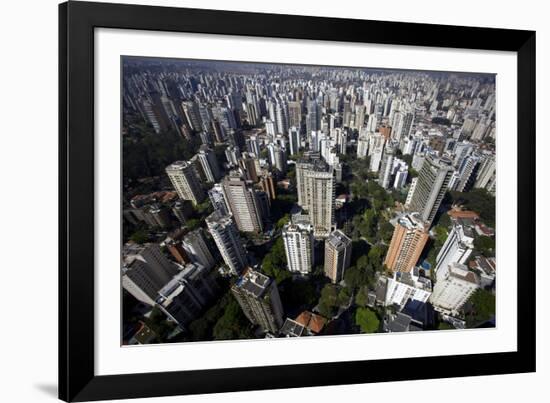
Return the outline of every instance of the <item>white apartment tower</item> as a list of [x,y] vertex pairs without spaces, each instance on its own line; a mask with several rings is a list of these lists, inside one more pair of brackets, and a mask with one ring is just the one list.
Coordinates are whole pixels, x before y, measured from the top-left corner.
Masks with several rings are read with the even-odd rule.
[[452,228],[445,242],[436,258],[436,262],[435,271],[438,281],[446,277],[449,265],[452,263],[464,264],[470,255],[473,249],[473,245],[474,237],[473,232],[468,228],[464,228],[461,224],[454,223]]
[[241,273],[248,263],[247,255],[239,235],[238,229],[230,216],[224,216],[216,211],[206,218],[207,227],[215,242],[225,263],[228,267],[232,274],[237,275]]
[[210,243],[207,239],[202,228],[199,228],[186,234],[182,241],[182,246],[193,263],[197,263],[203,266],[207,269],[212,269],[216,264],[216,260],[211,250]]
[[263,225],[260,206],[256,191],[243,180],[237,172],[233,172],[224,179],[222,184],[227,204],[231,212],[239,230],[245,232],[254,232],[258,233],[263,231]]
[[450,264],[445,277],[437,281],[434,287],[431,298],[431,302],[435,310],[447,314],[456,315],[460,309],[470,297],[479,287],[479,280],[475,272],[469,271],[465,265],[457,263]]
[[310,222],[301,221],[288,223],[283,227],[282,234],[288,266],[288,270],[293,273],[306,274],[310,273],[314,264],[314,244],[313,227]]
[[196,205],[204,201],[205,195],[195,170],[191,163],[184,161],[177,161],[165,168],[166,172],[171,182],[179,197],[184,200],[189,200]]
[[163,255],[158,245],[154,244],[139,245],[128,243],[123,248],[122,286],[138,300],[149,305],[154,305],[158,292],[177,272],[176,266]]

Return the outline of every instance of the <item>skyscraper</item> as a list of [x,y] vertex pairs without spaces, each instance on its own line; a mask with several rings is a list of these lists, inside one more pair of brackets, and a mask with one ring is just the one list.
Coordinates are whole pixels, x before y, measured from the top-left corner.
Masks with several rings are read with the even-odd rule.
[[453,173],[453,169],[449,160],[442,158],[435,158],[431,155],[427,155],[420,170],[409,205],[409,211],[420,213],[420,218],[425,222],[431,224],[440,206],[448,187],[449,182]]
[[459,177],[458,182],[456,186],[456,190],[460,192],[464,192],[470,190],[474,183],[476,179],[478,169],[480,161],[480,157],[476,154],[472,154],[463,159],[461,166],[459,168]]
[[163,255],[158,245],[154,244],[139,245],[137,244],[126,244],[123,249],[122,286],[138,300],[149,305],[153,305],[157,297],[158,292],[177,272],[176,266]]
[[202,122],[200,114],[199,109],[196,103],[192,101],[183,101],[181,105],[184,115],[186,119],[192,130],[199,132],[202,128]]
[[203,228],[199,228],[186,234],[182,241],[182,245],[187,255],[193,263],[199,264],[203,266],[207,269],[212,269],[216,264],[216,260],[213,253],[213,248],[210,241],[206,237]]
[[379,173],[379,182],[381,186],[387,189],[392,186],[392,180],[391,182],[393,172],[394,160],[394,148],[388,145],[385,150],[383,155],[381,167]]
[[317,101],[313,100],[308,102],[307,106],[306,125],[306,129],[308,136],[314,131],[317,131],[321,129],[321,117],[322,113],[321,108],[318,104]]
[[199,264],[188,264],[160,289],[156,300],[156,304],[167,316],[181,327],[185,326],[198,317],[200,313],[206,306],[216,295],[218,288],[216,281],[216,273],[209,270]]
[[296,166],[296,180],[298,199],[298,205],[306,209],[309,203],[309,199],[310,189],[308,188],[308,184],[306,180],[306,173],[313,168],[315,160],[320,159],[319,154],[311,153],[314,155],[309,155],[297,161]]
[[311,272],[314,262],[314,246],[313,227],[309,221],[301,220],[297,220],[287,224],[283,228],[282,233],[289,272],[305,274]]
[[294,155],[298,153],[300,148],[300,133],[299,128],[295,126],[291,126],[288,133],[289,135],[289,139],[290,155]]
[[314,230],[314,234],[316,238],[326,238],[333,229],[334,221],[334,206],[335,196],[334,175],[333,168],[320,159],[315,159],[303,164],[297,164],[297,169],[298,201],[308,211]]
[[290,101],[292,102],[288,102],[289,122],[289,126],[292,127],[296,127],[300,132],[301,120],[301,103],[296,101]]
[[260,178],[260,187],[268,196],[270,200],[272,200],[276,199],[276,193],[274,180],[273,175],[269,172],[264,172]]
[[287,159],[286,152],[285,148],[279,145],[273,143],[269,143],[267,149],[268,147],[268,153],[270,162],[272,169],[276,170],[282,174],[285,174],[287,169]]
[[436,282],[433,291],[431,298],[431,302],[436,310],[442,313],[456,315],[460,309],[470,297],[479,287],[479,277],[473,272],[468,270],[465,265],[457,263],[450,264],[445,276]]
[[368,155],[370,156],[370,165],[369,169],[373,172],[378,172],[380,167],[381,160],[383,155],[384,147],[386,140],[382,134],[378,133],[371,133],[369,137]]
[[206,145],[202,145],[199,150],[198,157],[199,160],[206,177],[206,181],[212,183],[217,181],[221,177],[218,162],[215,155],[214,151]]
[[222,184],[227,203],[239,230],[245,232],[254,232],[258,233],[263,231],[263,222],[256,191],[243,180],[238,173],[234,171],[224,178]]
[[464,264],[470,255],[473,249],[474,234],[471,229],[454,222],[451,230],[446,240],[436,258],[436,262],[435,271],[438,281],[446,276],[448,270],[449,264],[454,263]]
[[426,243],[429,236],[426,227],[419,217],[417,213],[407,213],[398,217],[386,258],[384,262],[388,269],[394,272],[410,272],[417,262]]
[[334,230],[325,241],[325,252],[324,271],[326,276],[331,279],[332,283],[337,283],[343,280],[345,269],[349,268],[352,250],[352,242],[350,238],[346,236],[341,230]]
[[250,322],[261,327],[266,332],[277,334],[283,323],[283,308],[280,299],[279,293],[275,282],[267,276],[259,272],[250,269],[240,277],[230,289]]
[[192,201],[195,205],[200,203],[205,199],[205,194],[202,188],[199,180],[193,167],[190,163],[183,161],[177,161],[166,167],[166,172],[174,188],[181,199]]
[[365,131],[361,131],[358,138],[357,145],[357,158],[366,158],[368,151],[369,144],[368,133]]
[[224,193],[222,184],[215,184],[208,192],[209,199],[215,211],[219,211],[221,215],[228,215],[230,212]]
[[207,227],[215,242],[225,263],[228,267],[232,274],[237,275],[241,273],[248,263],[247,255],[239,235],[238,229],[230,216],[224,216],[216,211],[206,218]]

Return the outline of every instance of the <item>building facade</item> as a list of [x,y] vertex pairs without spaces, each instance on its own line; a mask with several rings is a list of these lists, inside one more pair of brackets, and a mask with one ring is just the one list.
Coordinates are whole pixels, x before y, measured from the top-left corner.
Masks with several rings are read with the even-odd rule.
[[410,202],[408,205],[409,211],[419,213],[422,220],[427,223],[431,224],[437,213],[448,187],[450,179],[453,174],[453,168],[449,159],[438,158],[428,155],[425,159],[421,168],[414,187],[414,192],[411,196]]
[[185,161],[177,161],[166,167],[166,172],[171,182],[179,197],[184,200],[190,200],[196,205],[202,202],[205,198],[205,194],[202,188],[194,167],[189,163]]
[[250,269],[240,277],[232,287],[231,290],[246,316],[250,322],[262,328],[264,332],[268,332],[273,334],[277,334],[283,323],[283,309],[277,287],[275,281],[260,272]]
[[341,230],[334,230],[325,241],[325,253],[324,270],[327,277],[331,279],[332,283],[338,283],[343,280],[345,270],[349,268],[352,250],[352,242],[350,238],[346,236]]
[[288,266],[288,270],[293,273],[306,274],[310,273],[314,264],[314,245],[313,226],[308,222],[300,222],[296,223],[292,222],[285,225],[282,230],[282,237],[284,242],[285,250]]
[[385,265],[393,272],[410,272],[416,264],[429,237],[428,232],[424,224],[420,219],[418,214],[414,213],[407,213],[398,217],[385,261]]
[[231,216],[222,216],[219,212],[215,212],[206,218],[206,223],[209,231],[212,236],[217,247],[225,263],[232,274],[239,275],[247,265],[248,261],[245,249],[240,238],[238,230]]
[[479,280],[476,274],[468,269],[465,265],[457,263],[450,264],[445,277],[437,281],[434,287],[431,298],[431,302],[435,310],[445,314],[456,315],[470,297],[479,287]]

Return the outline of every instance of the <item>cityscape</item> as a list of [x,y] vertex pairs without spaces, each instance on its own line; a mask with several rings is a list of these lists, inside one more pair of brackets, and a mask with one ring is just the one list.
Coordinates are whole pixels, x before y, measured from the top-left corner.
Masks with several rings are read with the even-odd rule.
[[496,278],[495,217],[496,173],[496,87],[494,74],[276,64],[122,56],[122,127],[121,341],[123,345],[429,331],[445,331],[496,327]]

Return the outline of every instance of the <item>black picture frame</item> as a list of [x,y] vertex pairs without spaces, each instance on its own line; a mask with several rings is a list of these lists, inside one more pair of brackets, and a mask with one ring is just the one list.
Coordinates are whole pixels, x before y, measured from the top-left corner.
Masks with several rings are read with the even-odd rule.
[[[66,401],[83,401],[330,385],[531,372],[535,371],[535,32],[517,30],[284,15],[70,1],[59,5],[59,325],[59,398]],[[98,376],[94,372],[94,29],[100,27],[139,30],[166,31],[384,44],[509,51],[517,52],[518,172],[518,232],[517,243],[518,315],[517,352],[479,354],[293,365]],[[422,369],[422,371],[394,371],[395,366]]]

